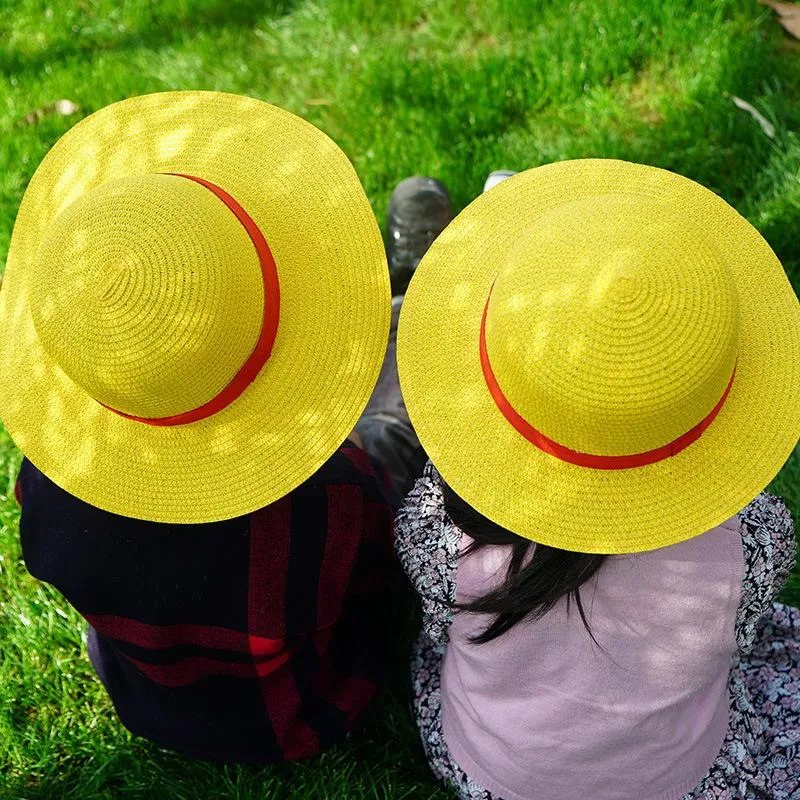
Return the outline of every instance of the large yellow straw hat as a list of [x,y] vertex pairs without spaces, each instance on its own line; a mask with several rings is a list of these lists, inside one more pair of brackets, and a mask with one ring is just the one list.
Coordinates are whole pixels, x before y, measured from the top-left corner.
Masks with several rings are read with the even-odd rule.
[[551,546],[580,552],[629,553],[670,545],[699,534],[736,513],[769,483],[791,452],[800,434],[800,306],[776,257],[756,230],[716,195],[688,179],[660,169],[613,160],[579,160],[540,167],[508,179],[474,201],[435,242],[419,266],[408,291],[399,323],[398,355],[401,384],[411,419],[433,463],[456,493],[483,515],[517,534]]
[[351,164],[335,144],[312,125],[276,107],[248,98],[212,92],[178,92],[143,96],[111,105],[80,122],[52,148],[29,184],[15,224],[0,299],[0,416],[23,453],[58,485],[95,506],[124,515],[165,522],[207,522],[245,514],[287,494],[315,472],[351,432],[375,384],[387,342],[390,313],[389,281],[380,234],[369,204]]

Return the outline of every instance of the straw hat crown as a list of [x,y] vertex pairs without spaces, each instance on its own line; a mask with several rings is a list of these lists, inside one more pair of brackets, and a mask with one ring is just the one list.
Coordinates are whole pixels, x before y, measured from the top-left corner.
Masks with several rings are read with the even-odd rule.
[[587,197],[563,204],[540,215],[509,252],[496,277],[486,309],[485,332],[487,354],[500,389],[518,414],[550,439],[581,453],[615,456],[645,452],[670,443],[700,423],[718,403],[730,381],[738,357],[739,301],[733,275],[703,234],[660,200],[606,195]]
[[103,405],[126,414],[148,418],[176,415],[203,405],[225,387],[253,350],[261,328],[265,293],[257,252],[241,223],[217,196],[203,186],[178,175],[147,174],[112,180],[84,194],[58,215],[49,227],[35,260],[31,307],[38,336],[49,355],[72,380]]

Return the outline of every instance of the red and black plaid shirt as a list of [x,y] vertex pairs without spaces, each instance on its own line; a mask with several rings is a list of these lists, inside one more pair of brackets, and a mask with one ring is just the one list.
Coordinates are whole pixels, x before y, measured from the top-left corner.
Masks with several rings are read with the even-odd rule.
[[23,511],[20,526],[24,558],[31,574],[54,585],[90,624],[89,653],[123,723],[133,732],[191,756],[226,761],[277,762],[313,755],[349,731],[387,676],[390,586],[395,566],[392,545],[392,511],[385,486],[366,453],[347,442],[315,475],[286,497],[250,515],[216,523],[181,525],[146,522],[100,511],[60,489],[27,461],[23,463],[17,488]]

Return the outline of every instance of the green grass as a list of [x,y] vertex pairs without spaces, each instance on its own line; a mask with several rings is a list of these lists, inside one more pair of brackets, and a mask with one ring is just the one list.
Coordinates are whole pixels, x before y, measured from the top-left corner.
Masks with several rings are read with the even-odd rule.
[[[0,0],[0,264],[4,260],[15,214],[27,181],[50,145],[82,115],[129,95],[172,89],[201,88],[245,93],[268,100],[302,115],[331,135],[351,157],[381,221],[394,183],[410,174],[429,174],[446,181],[459,208],[480,191],[485,174],[493,168],[521,169],[560,159],[588,156],[617,157],[666,167],[700,181],[726,198],[761,230],[783,262],[797,291],[800,285],[800,51],[756,0],[591,0],[568,2],[509,0],[304,0],[50,0]],[[214,766],[185,760],[128,735],[120,726],[83,653],[81,621],[55,592],[31,579],[21,564],[17,532],[18,513],[10,494],[20,455],[0,430],[0,799],[186,798],[446,798],[427,773],[408,712],[403,663],[383,717],[340,746],[308,763],[264,770]],[[797,451],[772,486],[800,513],[800,455]],[[30,112],[61,97],[78,102],[82,111],[73,117],[45,116],[34,126],[19,122]],[[775,140],[768,139],[752,118],[732,105],[732,94],[751,102],[776,126]],[[800,604],[800,577],[794,577],[784,599]]]

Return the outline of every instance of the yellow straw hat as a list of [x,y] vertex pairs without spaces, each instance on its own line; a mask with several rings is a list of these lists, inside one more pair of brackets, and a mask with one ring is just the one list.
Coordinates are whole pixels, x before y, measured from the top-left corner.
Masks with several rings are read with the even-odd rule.
[[188,523],[214,521],[245,514],[280,498],[312,475],[347,437],[366,404],[379,372],[390,328],[390,290],[382,242],[371,208],[350,162],[328,137],[298,117],[255,99],[212,92],[177,92],[142,96],[111,105],[80,122],[52,148],[29,183],[16,220],[0,297],[0,417],[24,454],[54,482],[86,502],[115,513],[154,521]]
[[436,241],[419,266],[406,295],[399,324],[398,355],[400,379],[410,417],[431,460],[454,491],[483,515],[521,536],[566,550],[608,554],[645,551],[691,538],[733,516],[767,485],[793,450],[800,432],[800,306],[779,262],[759,233],[719,197],[688,179],[660,169],[614,160],[579,160],[540,167],[508,179],[471,203]]

